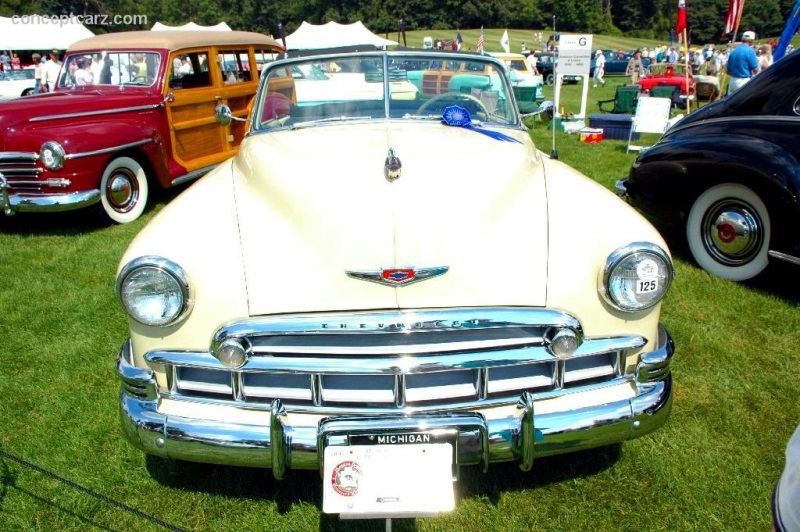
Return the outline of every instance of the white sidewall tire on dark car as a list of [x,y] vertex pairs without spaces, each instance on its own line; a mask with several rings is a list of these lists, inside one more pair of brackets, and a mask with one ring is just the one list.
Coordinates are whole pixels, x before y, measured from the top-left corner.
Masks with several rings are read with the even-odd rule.
[[689,213],[686,228],[687,241],[691,252],[697,264],[711,274],[733,281],[742,281],[753,278],[764,270],[768,263],[768,249],[771,232],[770,221],[767,207],[755,192],[743,185],[734,183],[725,183],[707,189],[696,199]]
[[141,216],[146,206],[149,191],[146,173],[143,168],[135,159],[128,157],[117,157],[108,164],[103,174],[100,185],[102,211],[104,215],[112,221],[121,224],[132,222]]

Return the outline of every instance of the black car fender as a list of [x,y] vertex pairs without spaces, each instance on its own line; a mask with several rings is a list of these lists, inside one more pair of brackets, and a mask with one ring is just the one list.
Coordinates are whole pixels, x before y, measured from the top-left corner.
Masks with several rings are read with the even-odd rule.
[[727,134],[723,135],[676,135],[668,137],[640,155],[634,163],[627,183],[628,191],[632,198],[656,206],[661,205],[680,206],[681,210],[688,210],[698,195],[711,186],[722,183],[741,183],[756,192],[781,217],[791,214],[800,215],[800,164],[788,151],[777,145],[761,139],[744,135]]

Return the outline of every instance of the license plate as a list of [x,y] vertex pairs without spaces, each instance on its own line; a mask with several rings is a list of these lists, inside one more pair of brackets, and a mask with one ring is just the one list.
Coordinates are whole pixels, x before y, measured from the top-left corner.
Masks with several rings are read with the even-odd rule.
[[340,513],[342,518],[361,518],[426,517],[453,510],[455,505],[452,470],[453,460],[453,445],[449,443],[402,443],[396,444],[382,444],[329,446],[324,449],[323,488],[323,513]]

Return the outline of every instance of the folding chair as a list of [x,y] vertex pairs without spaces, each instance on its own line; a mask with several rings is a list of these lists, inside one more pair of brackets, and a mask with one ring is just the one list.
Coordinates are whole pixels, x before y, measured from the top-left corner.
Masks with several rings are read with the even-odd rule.
[[695,85],[695,93],[698,103],[703,100],[709,103],[717,96],[718,90],[718,85],[711,82],[701,82],[697,81]]
[[[616,88],[614,100],[608,100],[598,101],[598,106],[602,112],[621,114],[632,114],[636,106],[636,102],[639,96],[640,89],[640,85],[630,85],[626,86],[620,86]],[[604,108],[604,104],[613,103],[613,108],[609,110]]]
[[649,146],[640,146],[632,145],[631,141],[634,133],[654,133],[663,134],[668,127],[670,110],[672,105],[672,100],[668,98],[651,97],[638,98],[638,101],[635,113],[632,120],[626,152],[635,151],[642,151]]

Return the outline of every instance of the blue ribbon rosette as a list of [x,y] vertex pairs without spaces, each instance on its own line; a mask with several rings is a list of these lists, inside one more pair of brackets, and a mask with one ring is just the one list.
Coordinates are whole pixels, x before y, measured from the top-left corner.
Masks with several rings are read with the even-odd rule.
[[442,116],[442,121],[449,126],[465,128],[490,137],[497,140],[511,142],[521,143],[520,141],[503,133],[486,129],[478,128],[472,125],[471,116],[468,110],[458,105],[446,106]]

